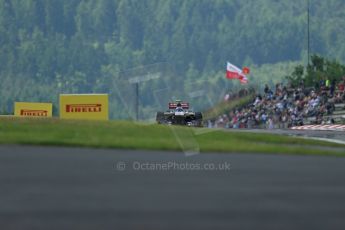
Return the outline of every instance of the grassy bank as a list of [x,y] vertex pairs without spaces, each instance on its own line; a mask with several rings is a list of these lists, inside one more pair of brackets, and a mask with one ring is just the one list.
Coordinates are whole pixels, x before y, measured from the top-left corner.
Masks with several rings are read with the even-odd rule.
[[227,132],[220,130],[213,131],[183,127],[140,124],[124,121],[111,121],[107,122],[91,121],[78,121],[51,119],[23,119],[3,117],[0,120],[0,144],[19,144],[42,145],[67,146],[76,146],[104,148],[142,149],[159,150],[179,150],[197,147],[203,152],[243,152],[280,154],[278,153],[297,154],[328,155],[345,156],[344,150],[345,146],[338,144],[292,137],[265,134],[245,133]]
[[228,114],[228,112],[237,107],[240,107],[248,104],[253,100],[254,94],[252,94],[245,96],[245,97],[233,99],[230,101],[223,101],[219,103],[210,109],[203,112],[203,114],[204,120],[213,119],[217,118],[219,115]]

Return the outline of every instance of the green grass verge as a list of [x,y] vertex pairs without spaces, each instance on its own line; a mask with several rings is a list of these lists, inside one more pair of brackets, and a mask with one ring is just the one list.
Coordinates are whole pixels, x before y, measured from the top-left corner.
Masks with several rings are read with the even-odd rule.
[[67,146],[77,146],[103,148],[139,149],[154,150],[175,150],[180,151],[184,148],[200,148],[200,152],[235,152],[268,153],[277,154],[281,153],[294,154],[328,155],[341,156],[345,156],[345,145],[320,141],[276,135],[235,132],[228,132],[220,130],[215,130],[210,132],[206,129],[170,126],[140,124],[126,121],[79,121],[52,119],[30,119],[8,118],[0,118],[0,144],[21,144]]

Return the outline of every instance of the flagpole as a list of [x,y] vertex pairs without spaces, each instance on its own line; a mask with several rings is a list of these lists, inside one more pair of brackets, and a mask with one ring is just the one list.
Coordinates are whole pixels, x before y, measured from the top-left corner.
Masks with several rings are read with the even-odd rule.
[[135,98],[136,102],[135,102],[136,104],[135,111],[136,115],[136,119],[138,122],[139,118],[139,82],[136,82],[135,85],[135,94],[136,100]]
[[307,0],[307,48],[308,62],[307,66],[311,65],[310,64],[310,0]]

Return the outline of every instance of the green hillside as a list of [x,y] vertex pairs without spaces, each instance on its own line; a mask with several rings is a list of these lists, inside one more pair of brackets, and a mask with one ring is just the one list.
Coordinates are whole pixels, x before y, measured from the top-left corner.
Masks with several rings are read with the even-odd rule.
[[[13,101],[52,101],[57,104],[57,93],[82,93],[99,92],[111,94],[111,117],[116,118],[131,118],[133,102],[133,86],[127,83],[128,78],[157,72],[161,74],[161,80],[145,82],[140,85],[140,102],[143,119],[147,119],[150,113],[165,107],[156,98],[162,98],[160,93],[163,89],[167,89],[164,93],[167,98],[182,97],[192,101],[196,109],[208,108],[210,104],[218,102],[225,90],[238,90],[239,84],[224,80],[225,62],[230,61],[238,66],[249,65],[253,71],[250,80],[251,84],[257,87],[268,80],[272,84],[291,72],[292,63],[306,64],[307,36],[307,1],[288,1],[260,0],[250,1],[228,0],[77,0],[0,0],[0,113],[10,113],[13,109]],[[310,18],[311,51],[329,58],[345,62],[345,31],[342,25],[345,17],[345,2],[341,0],[311,1]],[[188,91],[195,89],[207,91],[207,98],[192,99],[188,98]]]

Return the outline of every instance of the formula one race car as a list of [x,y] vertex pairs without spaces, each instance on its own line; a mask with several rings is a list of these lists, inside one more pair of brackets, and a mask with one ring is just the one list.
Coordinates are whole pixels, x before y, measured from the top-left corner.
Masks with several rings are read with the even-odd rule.
[[185,102],[180,102],[182,101],[178,100],[175,102],[170,102],[169,105],[169,109],[165,112],[157,112],[156,116],[156,120],[158,124],[173,124],[178,125],[197,126],[202,126],[202,113],[200,112],[194,112],[189,110],[189,103]]

